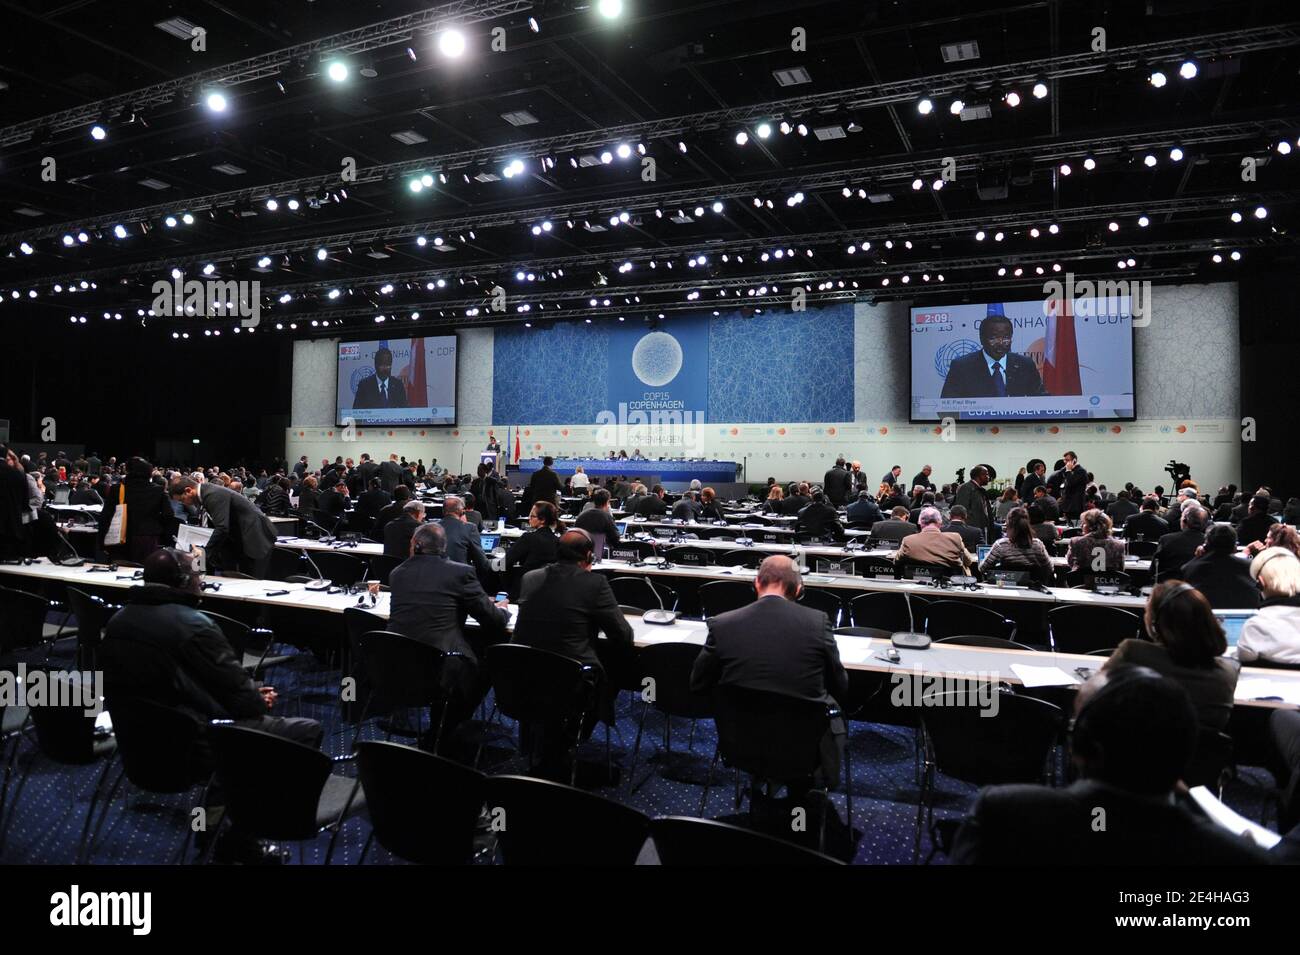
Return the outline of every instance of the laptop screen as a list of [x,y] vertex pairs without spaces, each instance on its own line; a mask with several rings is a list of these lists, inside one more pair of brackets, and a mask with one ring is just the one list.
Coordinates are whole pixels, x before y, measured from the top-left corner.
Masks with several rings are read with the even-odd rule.
[[1228,647],[1235,647],[1239,640],[1244,623],[1256,614],[1257,610],[1249,609],[1231,609],[1227,610],[1213,610],[1214,614],[1219,620],[1224,629]]
[[617,522],[616,525],[617,530],[620,536],[621,537],[625,535],[627,531],[627,521]]
[[485,553],[489,553],[495,549],[499,544],[500,538],[500,534],[487,534],[485,533],[480,535],[480,540],[482,548]]
[[977,558],[981,565],[992,549],[992,545],[977,545]]

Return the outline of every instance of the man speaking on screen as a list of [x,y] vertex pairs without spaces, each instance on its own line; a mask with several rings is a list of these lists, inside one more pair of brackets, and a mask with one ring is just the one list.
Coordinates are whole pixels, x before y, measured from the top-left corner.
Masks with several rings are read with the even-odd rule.
[[1012,353],[1013,324],[1003,313],[1001,304],[989,304],[987,316],[979,327],[981,350],[952,360],[940,398],[1013,397],[1038,397],[1046,394],[1039,374],[1032,359],[1024,355]]
[[358,384],[353,404],[353,409],[390,408],[404,408],[408,406],[404,383],[401,379],[392,376],[393,354],[387,347],[381,347],[375,351],[374,360],[375,374],[362,379]]

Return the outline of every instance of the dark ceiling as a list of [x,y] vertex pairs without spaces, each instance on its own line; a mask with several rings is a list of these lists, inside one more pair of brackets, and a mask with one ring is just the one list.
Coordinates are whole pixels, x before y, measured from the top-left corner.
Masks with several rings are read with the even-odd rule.
[[[804,286],[810,300],[978,294],[981,290],[1039,286],[1055,267],[1087,277],[1204,280],[1294,268],[1300,22],[1292,2],[1175,0],[880,3],[625,0],[621,18],[605,20],[587,2],[454,2],[320,0],[310,3],[0,0],[8,51],[0,68],[0,310],[102,324],[104,313],[137,326],[169,274],[261,282],[263,334],[346,335],[374,329],[377,316],[409,326],[654,316],[671,311],[789,305],[791,288]],[[230,316],[144,317],[160,337],[235,331]],[[177,17],[206,31],[204,52],[155,25]],[[438,53],[438,31],[460,26],[469,49],[454,61]],[[219,89],[229,104],[221,115],[204,104]],[[326,76],[335,61],[350,69],[342,84]],[[944,46],[957,44],[967,58],[945,62]],[[1185,57],[1196,61],[1196,78],[1178,76]],[[506,290],[504,311],[493,311],[495,286]],[[1256,160],[1254,181],[1242,180],[1245,159]],[[1147,79],[1158,68],[1169,80],[1158,90]]]

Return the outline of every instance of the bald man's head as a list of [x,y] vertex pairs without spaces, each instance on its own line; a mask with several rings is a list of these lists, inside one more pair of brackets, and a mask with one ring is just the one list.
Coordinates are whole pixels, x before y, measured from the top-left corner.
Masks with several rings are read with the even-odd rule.
[[565,532],[560,539],[557,555],[560,562],[575,563],[581,565],[588,566],[592,563],[594,554],[594,540],[588,532],[579,528],[574,528]]
[[791,558],[783,555],[773,555],[764,559],[760,565],[755,582],[755,590],[760,597],[775,594],[783,596],[787,599],[795,600],[802,589],[802,578],[799,570]]

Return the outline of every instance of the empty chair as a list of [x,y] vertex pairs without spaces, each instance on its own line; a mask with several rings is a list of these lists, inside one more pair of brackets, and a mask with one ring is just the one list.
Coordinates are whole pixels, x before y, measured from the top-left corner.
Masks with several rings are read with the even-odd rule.
[[308,573],[312,573],[310,566],[299,551],[291,550],[278,546],[272,549],[267,574],[269,579],[285,581],[292,576]]
[[962,635],[979,635],[1000,637],[1009,640],[1014,636],[1016,628],[1014,622],[1004,617],[999,613],[964,600],[941,600],[933,602],[927,609],[925,632],[933,639]]
[[339,585],[349,585],[357,583],[366,576],[368,568],[366,560],[353,555],[336,551],[321,551],[311,553],[311,558],[323,577]]
[[1136,558],[1149,560],[1154,557],[1158,549],[1158,541],[1138,540],[1135,539],[1126,541],[1129,555]]
[[368,557],[369,565],[369,573],[367,579],[371,581],[377,580],[383,585],[388,585],[391,572],[403,562],[405,558],[401,558],[382,555]]
[[291,661],[294,654],[270,655],[275,635],[269,630],[251,627],[245,623],[204,609],[204,614],[216,623],[234,650],[242,667],[255,677],[259,677],[272,667]]
[[0,586],[0,652],[18,648],[34,647],[56,636],[59,628],[45,623],[50,604],[47,598],[30,593]]
[[714,820],[678,816],[657,817],[650,822],[651,839],[661,865],[669,866],[832,866],[845,864],[829,856],[762,833]]
[[1183,778],[1188,787],[1205,786],[1217,796],[1221,796],[1224,784],[1233,762],[1233,741],[1231,736],[1209,727],[1199,727],[1195,752]]
[[[533,726],[546,726],[548,730],[559,733],[564,743],[571,766],[570,781],[575,781],[577,770],[576,752],[596,703],[596,690],[599,674],[595,667],[564,655],[519,644],[494,644],[485,649],[484,663],[491,677],[496,709],[516,722]],[[475,757],[476,768],[482,752],[482,742]],[[534,766],[538,754],[534,751],[528,754]]]
[[472,856],[475,827],[484,804],[486,779],[482,773],[426,751],[390,742],[370,741],[356,743],[357,765],[372,829],[357,863],[362,863],[375,839],[390,853],[411,862],[434,865],[459,865],[468,863]]
[[78,666],[89,669],[94,669],[96,651],[102,641],[104,628],[111,616],[118,608],[97,597],[77,588],[68,587],[66,592],[68,607],[77,620],[77,650]]
[[488,812],[504,822],[498,833],[498,853],[507,865],[557,865],[612,866],[634,864],[649,832],[649,819],[642,813],[621,803],[556,782],[517,775],[489,776],[486,782]]
[[[693,666],[702,648],[699,644],[672,642],[653,644],[641,648],[637,654],[637,664],[639,672],[638,689],[654,687],[642,710],[628,774],[630,787],[636,788],[634,776],[647,714],[652,707],[664,715],[664,749],[671,753],[671,716],[691,719],[712,718],[712,695],[693,693],[689,687]],[[688,750],[692,742],[688,738]]]
[[913,630],[921,633],[925,628],[926,616],[930,602],[925,598],[898,593],[868,593],[853,598],[849,605],[851,619],[854,626],[874,628],[894,632]]
[[701,585],[698,592],[699,601],[704,617],[712,617],[747,605],[757,599],[752,584],[738,581],[713,581]]
[[1054,608],[1048,612],[1047,619],[1053,648],[1058,652],[1071,653],[1086,653],[1095,650],[1116,648],[1124,639],[1139,637],[1142,619],[1136,614],[1119,608],[1084,605],[1072,605]]
[[933,801],[936,772],[978,786],[1013,783],[1040,783],[1046,778],[1049,756],[1054,748],[1065,718],[1060,708],[1035,698],[1002,693],[995,687],[991,691],[998,694],[996,712],[974,704],[970,693],[963,690],[943,694],[921,709],[925,762],[915,827],[914,862],[919,860],[922,826],[927,816],[933,833]]
[[643,610],[665,609],[661,595],[648,578],[639,576],[624,576],[610,579],[610,585],[618,604],[637,607]]
[[708,566],[714,563],[715,552],[702,547],[688,545],[672,546],[666,551],[665,556],[674,563],[686,566]]
[[[377,694],[394,711],[408,708],[429,709],[433,737],[431,750],[436,753],[446,724],[451,695],[443,678],[445,669],[452,660],[458,666],[477,667],[461,653],[444,651],[427,643],[397,633],[385,631],[372,631],[361,635],[359,642],[359,656],[370,681],[369,696],[362,712],[370,711],[370,702]],[[417,717],[417,733],[422,728]]]
[[737,549],[724,552],[718,557],[718,564],[722,566],[736,566],[756,569],[769,554],[765,552],[751,549]]
[[934,643],[1008,650],[1020,650],[1033,651],[1032,647],[1005,638],[981,635],[965,634],[936,639]]
[[825,612],[833,629],[838,625],[842,609],[842,604],[837,594],[827,590],[805,588],[798,599],[798,603]]
[[354,756],[332,758],[319,750],[293,740],[227,722],[212,722],[207,731],[225,804],[224,824],[228,819],[246,837],[284,841],[301,841],[315,838],[322,831],[333,830],[325,862],[330,861],[344,819],[365,807],[365,798],[359,780],[331,773],[334,763],[350,761]]

